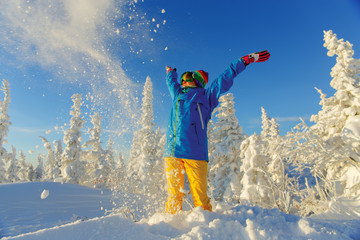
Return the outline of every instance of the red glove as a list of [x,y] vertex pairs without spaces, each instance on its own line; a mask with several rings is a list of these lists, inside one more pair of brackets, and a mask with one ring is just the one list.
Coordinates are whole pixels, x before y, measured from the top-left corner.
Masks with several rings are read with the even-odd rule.
[[176,71],[176,68],[174,68],[174,69],[168,66],[165,67],[166,69],[167,74],[168,72],[173,70]]
[[270,53],[266,50],[263,51],[254,53],[246,55],[246,56],[241,57],[245,65],[246,66],[250,64],[250,63],[257,62],[262,62],[267,61],[270,57]]

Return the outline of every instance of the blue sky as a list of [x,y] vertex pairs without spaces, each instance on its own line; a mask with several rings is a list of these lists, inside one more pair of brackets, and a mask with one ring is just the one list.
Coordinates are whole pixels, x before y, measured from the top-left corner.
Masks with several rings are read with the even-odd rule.
[[[0,32],[3,37],[0,41],[0,77],[10,82],[12,99],[9,112],[12,122],[6,147],[10,151],[11,144],[27,153],[31,150],[35,152],[28,159],[36,159],[37,154],[44,151],[41,140],[38,136],[44,136],[51,141],[63,138],[62,128],[70,119],[71,96],[75,93],[83,93],[84,101],[83,112],[87,121],[86,128],[90,126],[89,115],[98,110],[103,117],[105,143],[109,133],[117,133],[115,144],[128,149],[134,124],[138,118],[142,87],[147,76],[151,77],[153,84],[155,124],[162,129],[166,129],[170,98],[164,81],[166,64],[175,67],[181,72],[202,69],[209,72],[209,81],[217,77],[231,61],[249,53],[266,49],[273,55],[268,62],[252,64],[238,76],[231,91],[235,98],[236,113],[240,124],[248,135],[261,131],[261,106],[265,108],[269,116],[278,119],[283,135],[299,122],[297,118],[302,117],[309,123],[310,116],[320,111],[319,96],[314,87],[320,88],[330,96],[334,91],[329,84],[331,80],[330,72],[336,57],[329,58],[323,44],[323,30],[333,30],[338,36],[354,44],[355,57],[359,59],[360,45],[360,4],[358,0],[276,1],[259,0],[255,1],[188,1],[127,1],[97,0],[55,1],[47,0],[26,2],[27,1],[0,1]],[[84,141],[88,136],[84,133]]]

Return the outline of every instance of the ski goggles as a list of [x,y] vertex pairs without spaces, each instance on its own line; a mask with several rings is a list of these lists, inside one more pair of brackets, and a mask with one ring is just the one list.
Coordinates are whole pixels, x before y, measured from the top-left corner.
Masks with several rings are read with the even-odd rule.
[[[186,82],[193,82],[195,80],[194,75],[194,73],[192,72],[186,72],[182,74],[181,78],[181,82],[185,81]],[[189,74],[191,74],[191,78],[189,79],[184,79],[185,76],[189,76]]]

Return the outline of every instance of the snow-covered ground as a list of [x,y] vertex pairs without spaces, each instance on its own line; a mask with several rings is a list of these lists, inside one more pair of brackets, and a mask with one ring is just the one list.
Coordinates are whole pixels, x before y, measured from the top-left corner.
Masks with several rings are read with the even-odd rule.
[[[6,184],[0,185],[0,238],[5,239],[118,239],[360,239],[360,219],[359,215],[360,203],[359,199],[334,202],[327,213],[310,218],[303,218],[298,216],[285,214],[275,209],[270,210],[261,208],[242,205],[234,206],[228,206],[224,204],[214,204],[214,212],[208,212],[198,208],[175,215],[163,214],[160,209],[156,212],[150,198],[126,194],[122,194],[114,198],[112,192],[83,187],[78,185],[43,182],[30,183]],[[121,211],[117,213],[105,214],[108,210],[112,210],[114,202]]]

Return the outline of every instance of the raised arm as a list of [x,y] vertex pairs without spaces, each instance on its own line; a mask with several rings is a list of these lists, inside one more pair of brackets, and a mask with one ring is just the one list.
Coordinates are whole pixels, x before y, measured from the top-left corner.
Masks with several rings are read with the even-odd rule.
[[167,66],[165,67],[167,72],[166,81],[170,94],[172,99],[174,99],[175,95],[178,95],[181,90],[181,87],[177,80],[178,76],[177,71],[176,73],[176,68],[172,69],[171,67]]
[[206,93],[209,99],[212,110],[218,105],[218,100],[222,94],[228,91],[232,87],[233,83],[233,79],[241,72],[245,69],[248,64],[255,62],[263,62],[268,60],[270,56],[267,50],[250,54],[249,54],[233,61],[223,73],[213,81],[209,87],[206,91]]

